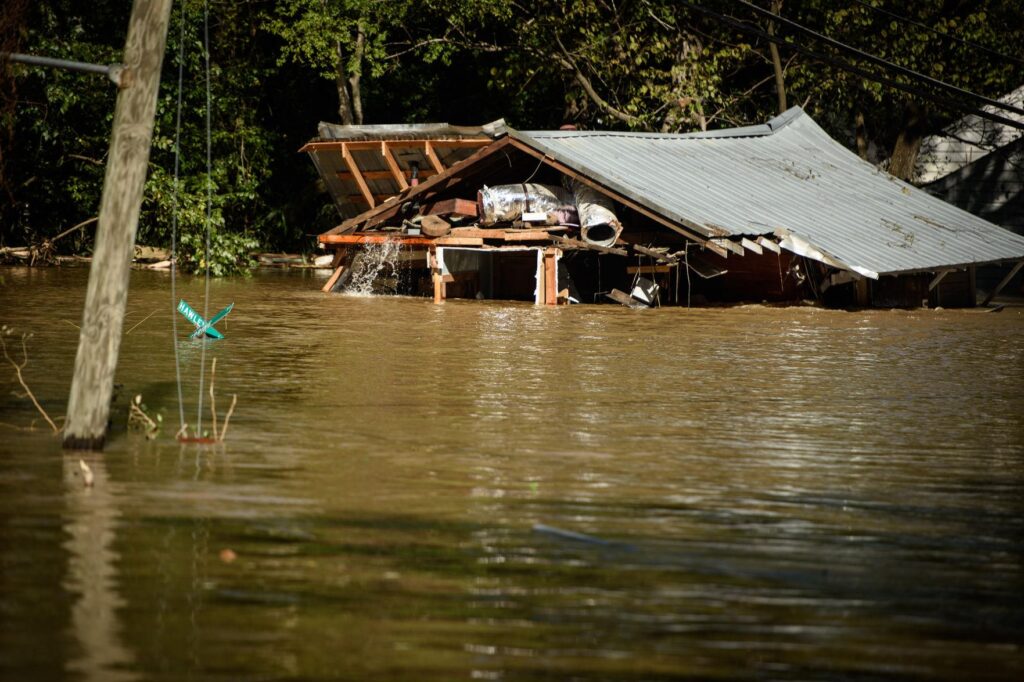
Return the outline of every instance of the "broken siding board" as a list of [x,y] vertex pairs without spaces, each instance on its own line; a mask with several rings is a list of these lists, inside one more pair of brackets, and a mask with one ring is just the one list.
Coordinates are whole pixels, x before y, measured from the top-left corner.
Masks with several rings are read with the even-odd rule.
[[761,246],[747,238],[743,237],[740,242],[740,244],[743,248],[752,252],[758,255],[763,255],[763,250]]
[[350,171],[366,202],[372,210],[376,205],[376,201],[365,180],[348,147],[343,142],[342,149],[342,153],[343,159]]

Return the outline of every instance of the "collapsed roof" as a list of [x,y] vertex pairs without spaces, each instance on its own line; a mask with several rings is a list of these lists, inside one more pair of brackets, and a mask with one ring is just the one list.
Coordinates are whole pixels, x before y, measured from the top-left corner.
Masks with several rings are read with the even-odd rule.
[[[827,135],[801,108],[795,107],[762,125],[680,135],[594,131],[515,131],[499,122],[477,129],[386,127],[321,126],[321,137],[306,146],[346,220],[328,235],[373,225],[412,198],[426,199],[452,186],[482,176],[512,147],[594,187],[694,240],[711,246],[742,237],[771,236],[786,250],[870,278],[1024,259],[1024,238],[932,196],[870,165]],[[433,174],[417,186],[404,181],[411,166],[391,157],[388,139],[415,151],[418,168],[430,168]],[[352,152],[370,148],[377,153],[363,156],[379,166],[366,181],[353,171]]]

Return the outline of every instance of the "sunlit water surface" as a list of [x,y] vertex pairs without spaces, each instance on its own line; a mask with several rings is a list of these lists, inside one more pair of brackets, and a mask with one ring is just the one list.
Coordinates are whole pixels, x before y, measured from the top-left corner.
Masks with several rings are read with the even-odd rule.
[[[206,360],[217,358],[216,403],[221,419],[234,392],[239,399],[224,445],[180,447],[168,276],[140,271],[133,275],[125,330],[142,321],[123,339],[113,433],[105,453],[85,455],[97,482],[84,488],[76,454],[65,453],[43,423],[22,431],[37,415],[5,363],[0,376],[0,678],[15,680],[315,680],[1024,679],[1024,317],[1018,308],[995,314],[962,311],[846,312],[793,308],[634,311],[606,305],[551,309],[532,305],[323,295],[320,273],[273,272],[211,284],[210,312],[234,300],[234,313],[218,326],[227,338],[206,346]],[[0,322],[33,333],[24,377],[50,414],[64,414],[87,271],[0,269]],[[178,327],[186,420],[195,424],[202,346]],[[137,393],[166,426],[155,441],[125,430],[127,404]],[[202,312],[202,280],[185,280],[180,294]]]

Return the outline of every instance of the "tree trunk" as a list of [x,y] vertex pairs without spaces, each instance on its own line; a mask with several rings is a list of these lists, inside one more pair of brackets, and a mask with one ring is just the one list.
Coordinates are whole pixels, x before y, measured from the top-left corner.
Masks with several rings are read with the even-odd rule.
[[907,105],[903,127],[899,134],[893,149],[889,165],[889,173],[905,181],[911,181],[921,143],[927,132],[927,112],[925,107],[917,102],[911,100]]
[[354,56],[354,67],[348,79],[354,120],[355,124],[362,125],[363,121],[363,108],[362,104],[360,82],[363,58],[365,47],[365,36],[361,22],[357,30],[357,35]]
[[345,125],[352,125],[354,122],[351,99],[348,91],[346,62],[343,47],[341,41],[336,42],[337,61],[336,68],[336,86],[338,95],[339,105],[338,111],[341,123]]
[[868,160],[868,145],[865,122],[863,112],[858,111],[855,116],[855,132],[857,151],[859,156],[864,160]]
[[[780,55],[776,42],[770,42],[769,47],[774,71],[776,88],[778,100],[778,113],[781,114],[787,110],[787,101],[783,70]],[[771,8],[772,13],[777,15],[781,12],[782,0],[773,0]],[[767,29],[770,36],[775,36],[775,25],[772,21]]]

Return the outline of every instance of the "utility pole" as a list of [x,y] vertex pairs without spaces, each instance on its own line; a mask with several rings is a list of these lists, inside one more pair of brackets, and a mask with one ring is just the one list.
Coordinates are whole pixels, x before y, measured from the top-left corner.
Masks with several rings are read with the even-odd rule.
[[172,0],[134,0],[125,48],[124,65],[116,106],[100,209],[95,249],[92,261],[69,401],[63,443],[65,448],[101,450],[105,442],[113,383],[119,352],[132,258],[149,158],[161,69],[166,42]]

